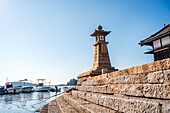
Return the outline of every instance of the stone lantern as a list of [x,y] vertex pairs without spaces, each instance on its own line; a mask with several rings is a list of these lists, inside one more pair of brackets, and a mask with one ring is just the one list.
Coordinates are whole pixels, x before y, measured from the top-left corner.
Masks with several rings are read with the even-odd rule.
[[92,70],[101,70],[101,68],[103,73],[113,71],[114,69],[114,67],[111,67],[111,65],[108,51],[107,46],[108,42],[106,42],[106,38],[105,40],[106,36],[112,31],[106,31],[102,30],[102,26],[100,25],[99,25],[97,30],[95,30],[93,34],[90,35],[94,37],[95,37],[96,41],[93,45],[94,47],[95,45],[95,50],[94,57],[93,66]]

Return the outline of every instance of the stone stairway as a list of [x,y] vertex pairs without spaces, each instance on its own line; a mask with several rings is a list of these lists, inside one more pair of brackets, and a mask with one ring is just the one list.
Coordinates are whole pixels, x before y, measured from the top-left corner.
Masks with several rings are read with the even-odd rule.
[[57,98],[58,99],[52,101],[48,104],[43,106],[43,107],[40,112],[41,113],[120,113],[116,111],[108,108],[106,107],[101,106],[85,100],[80,98],[74,97],[73,95],[69,94],[65,94],[61,96]]
[[73,90],[69,93],[64,94],[55,100],[44,106],[41,113],[117,113],[121,112],[126,113],[170,113],[170,58],[167,59],[153,62],[146,64],[141,65],[122,70],[95,76],[89,76],[89,72],[78,75],[78,84],[75,90]]
[[67,101],[62,97],[64,96],[61,96],[56,99],[52,101],[48,104],[44,105],[40,112],[41,113],[78,113]]
[[101,106],[85,100],[80,98],[77,98],[72,95],[68,94],[64,94],[66,95],[63,95],[64,100],[66,100],[69,104],[73,106],[75,110],[76,109],[79,113],[118,113],[117,111],[110,109],[106,107]]

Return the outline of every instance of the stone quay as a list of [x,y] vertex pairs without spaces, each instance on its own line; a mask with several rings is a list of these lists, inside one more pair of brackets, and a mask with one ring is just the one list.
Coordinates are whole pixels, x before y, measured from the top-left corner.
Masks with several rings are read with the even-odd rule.
[[106,31],[102,30],[102,26],[98,26],[98,28],[91,36],[95,37],[97,41],[93,44],[95,47],[95,51],[94,55],[93,68],[88,71],[78,75],[78,81],[76,89],[72,90],[69,92],[64,94],[46,105],[43,106],[40,113],[123,113],[121,112],[128,113],[170,113],[170,58],[165,58],[160,60],[156,60],[153,62],[121,70],[115,69],[115,67],[111,67],[107,45],[108,43],[105,38],[111,31]]

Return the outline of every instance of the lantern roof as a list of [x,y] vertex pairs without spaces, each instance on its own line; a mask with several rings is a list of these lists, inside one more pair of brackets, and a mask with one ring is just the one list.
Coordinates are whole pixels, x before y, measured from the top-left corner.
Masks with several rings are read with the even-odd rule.
[[102,30],[102,26],[100,25],[98,26],[98,30],[95,29],[95,32],[89,36],[97,36],[98,34],[101,35],[105,36],[109,34],[111,31],[106,31]]

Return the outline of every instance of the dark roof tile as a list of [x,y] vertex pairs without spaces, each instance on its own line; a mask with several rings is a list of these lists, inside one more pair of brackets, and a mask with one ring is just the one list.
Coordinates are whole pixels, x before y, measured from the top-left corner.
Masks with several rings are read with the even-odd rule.
[[146,45],[150,45],[148,44],[155,40],[159,39],[165,36],[170,35],[170,24],[168,24],[163,27],[165,28],[163,28],[149,37],[139,42],[141,43],[139,43],[141,46]]

